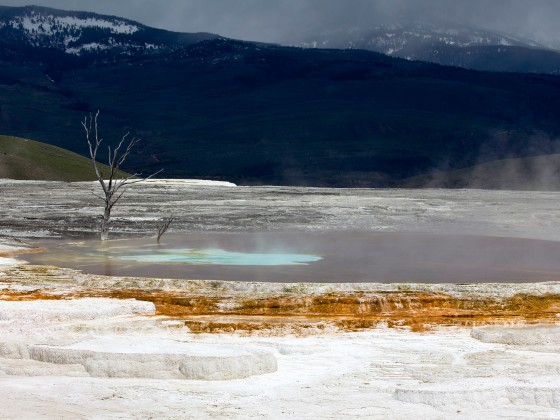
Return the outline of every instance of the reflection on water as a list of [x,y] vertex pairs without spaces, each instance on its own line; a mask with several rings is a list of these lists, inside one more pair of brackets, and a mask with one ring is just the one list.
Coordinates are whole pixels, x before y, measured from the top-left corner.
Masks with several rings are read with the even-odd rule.
[[135,249],[121,250],[109,255],[105,250],[102,255],[111,258],[122,260],[134,261],[142,263],[170,263],[224,265],[245,266],[265,266],[296,265],[305,264],[316,261],[320,261],[321,257],[310,255],[287,253],[249,253],[228,251],[221,249],[209,249],[173,248],[169,249],[141,250],[137,251]]
[[325,232],[318,233],[300,232],[231,233],[200,233],[185,235],[168,235],[162,244],[157,244],[153,238],[102,241],[92,240],[75,243],[60,241],[44,241],[38,244],[47,248],[47,252],[25,256],[31,262],[79,269],[88,273],[118,276],[222,280],[292,282],[395,282],[444,283],[519,282],[556,281],[560,276],[560,242],[511,238],[488,237],[471,235],[445,235],[410,233]]

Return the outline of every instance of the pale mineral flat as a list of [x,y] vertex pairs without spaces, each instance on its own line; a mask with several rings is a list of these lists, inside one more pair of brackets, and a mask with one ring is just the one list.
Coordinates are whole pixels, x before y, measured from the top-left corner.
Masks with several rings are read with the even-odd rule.
[[[359,332],[328,330],[306,334],[195,334],[181,321],[154,315],[155,306],[147,301],[76,296],[59,300],[0,301],[0,419],[203,419],[207,418],[340,419],[512,419],[527,418],[560,419],[560,328],[556,322],[549,325],[505,325],[479,328],[439,327],[426,332],[413,332],[406,328],[382,326]],[[554,240],[560,237],[558,202],[560,194],[553,192],[524,192],[368,190],[337,190],[278,187],[198,187],[169,183],[150,183],[132,191],[116,214],[116,228],[127,234],[147,234],[166,209],[177,211],[176,231],[281,229],[361,229],[367,231],[415,230],[433,232],[453,232]],[[2,180],[0,184],[4,205],[0,209],[3,226],[0,233],[13,237],[33,238],[90,234],[96,228],[91,225],[100,208],[91,191],[93,184],[21,182]],[[32,272],[21,273],[27,283],[18,285],[8,268],[17,262],[9,255],[0,260],[0,279],[14,291],[28,292],[51,287],[50,273],[45,273],[44,284],[33,284]],[[85,275],[73,278],[53,271],[52,285],[59,276],[62,287],[88,287],[96,281]],[[500,285],[488,287],[488,297],[496,293],[509,295],[528,286]],[[104,284],[136,286],[135,280],[104,280]],[[460,286],[433,286],[455,294]],[[265,290],[274,291],[285,286],[269,284]],[[330,284],[307,288],[331,290]],[[542,286],[546,294],[558,286]],[[11,245],[0,253],[11,254]],[[336,286],[345,290],[353,285]]]

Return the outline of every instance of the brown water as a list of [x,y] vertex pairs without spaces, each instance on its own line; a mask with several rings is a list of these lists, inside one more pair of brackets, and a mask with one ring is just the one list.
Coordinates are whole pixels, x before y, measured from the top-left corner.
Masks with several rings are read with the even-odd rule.
[[[169,278],[279,282],[410,282],[433,283],[524,282],[554,281],[560,279],[560,242],[524,239],[460,235],[444,235],[409,233],[368,233],[340,232],[320,233],[298,232],[282,233],[269,232],[265,233],[202,233],[164,237],[159,246],[153,238],[143,239],[114,240],[103,243],[97,240],[70,243],[66,241],[45,241],[38,244],[47,248],[47,252],[26,256],[30,262],[79,269],[91,274]],[[242,264],[216,261],[216,255],[205,254],[207,250],[225,252],[230,259],[242,254]],[[262,259],[267,264],[278,261],[279,265],[253,265],[251,261]],[[202,255],[202,260],[191,259],[193,254]]]

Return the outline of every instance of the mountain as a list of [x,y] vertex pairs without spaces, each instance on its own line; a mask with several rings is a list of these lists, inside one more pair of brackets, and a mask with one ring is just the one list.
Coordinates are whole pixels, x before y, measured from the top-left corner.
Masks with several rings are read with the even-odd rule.
[[22,35],[9,41],[1,37],[5,49],[18,53],[0,58],[0,133],[35,139],[84,155],[88,155],[81,122],[86,114],[100,110],[100,130],[106,145],[119,139],[129,131],[143,140],[127,162],[129,172],[151,173],[163,167],[165,177],[225,180],[240,184],[269,184],[356,187],[390,186],[404,179],[423,174],[458,169],[493,160],[560,153],[560,77],[549,75],[480,72],[396,58],[364,50],[305,49],[230,40],[218,36],[185,45],[130,55],[117,52],[106,60],[105,49],[78,56],[71,51],[29,44],[26,29],[18,29]]
[[[88,181],[96,179],[95,173],[92,167],[91,160],[72,152],[43,143],[27,139],[4,136],[0,136],[0,178],[5,178],[25,180],[80,181]],[[101,171],[109,174],[109,168],[102,164]]]
[[76,65],[103,61],[108,62],[125,59],[132,60],[173,51],[179,48],[204,40],[220,38],[218,35],[206,33],[178,33],[152,28],[130,20],[112,16],[99,15],[94,13],[65,11],[37,6],[15,7],[0,6],[0,58],[12,60],[20,59],[26,60],[32,57],[49,63],[59,61]]
[[355,28],[347,30],[339,30],[308,37],[305,41],[294,41],[293,44],[307,48],[361,49],[379,52],[392,56],[478,70],[487,71],[560,74],[560,53],[534,41],[510,36],[464,25],[437,20],[420,20],[377,26],[369,30]]

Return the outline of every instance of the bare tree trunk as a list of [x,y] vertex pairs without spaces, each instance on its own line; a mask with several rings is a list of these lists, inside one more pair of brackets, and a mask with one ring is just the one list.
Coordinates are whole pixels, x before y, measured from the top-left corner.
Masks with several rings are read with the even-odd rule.
[[[85,132],[91,158],[96,177],[101,186],[103,191],[103,195],[93,194],[105,202],[101,225],[101,240],[104,241],[109,238],[109,225],[111,212],[113,207],[119,200],[126,190],[128,185],[143,181],[136,177],[140,174],[135,174],[118,180],[116,176],[123,176],[119,169],[139,140],[135,138],[132,138],[122,153],[121,148],[129,133],[124,135],[116,148],[112,148],[108,145],[108,163],[109,169],[108,180],[103,176],[97,161],[97,152],[102,141],[99,137],[98,132],[98,122],[99,110],[94,117],[90,114],[89,121],[87,117],[82,122]],[[149,179],[161,172],[161,170],[153,174],[143,179]]]
[[110,215],[111,209],[109,208],[105,208],[101,223],[101,234],[100,238],[103,242],[104,241],[109,239],[109,229]]

